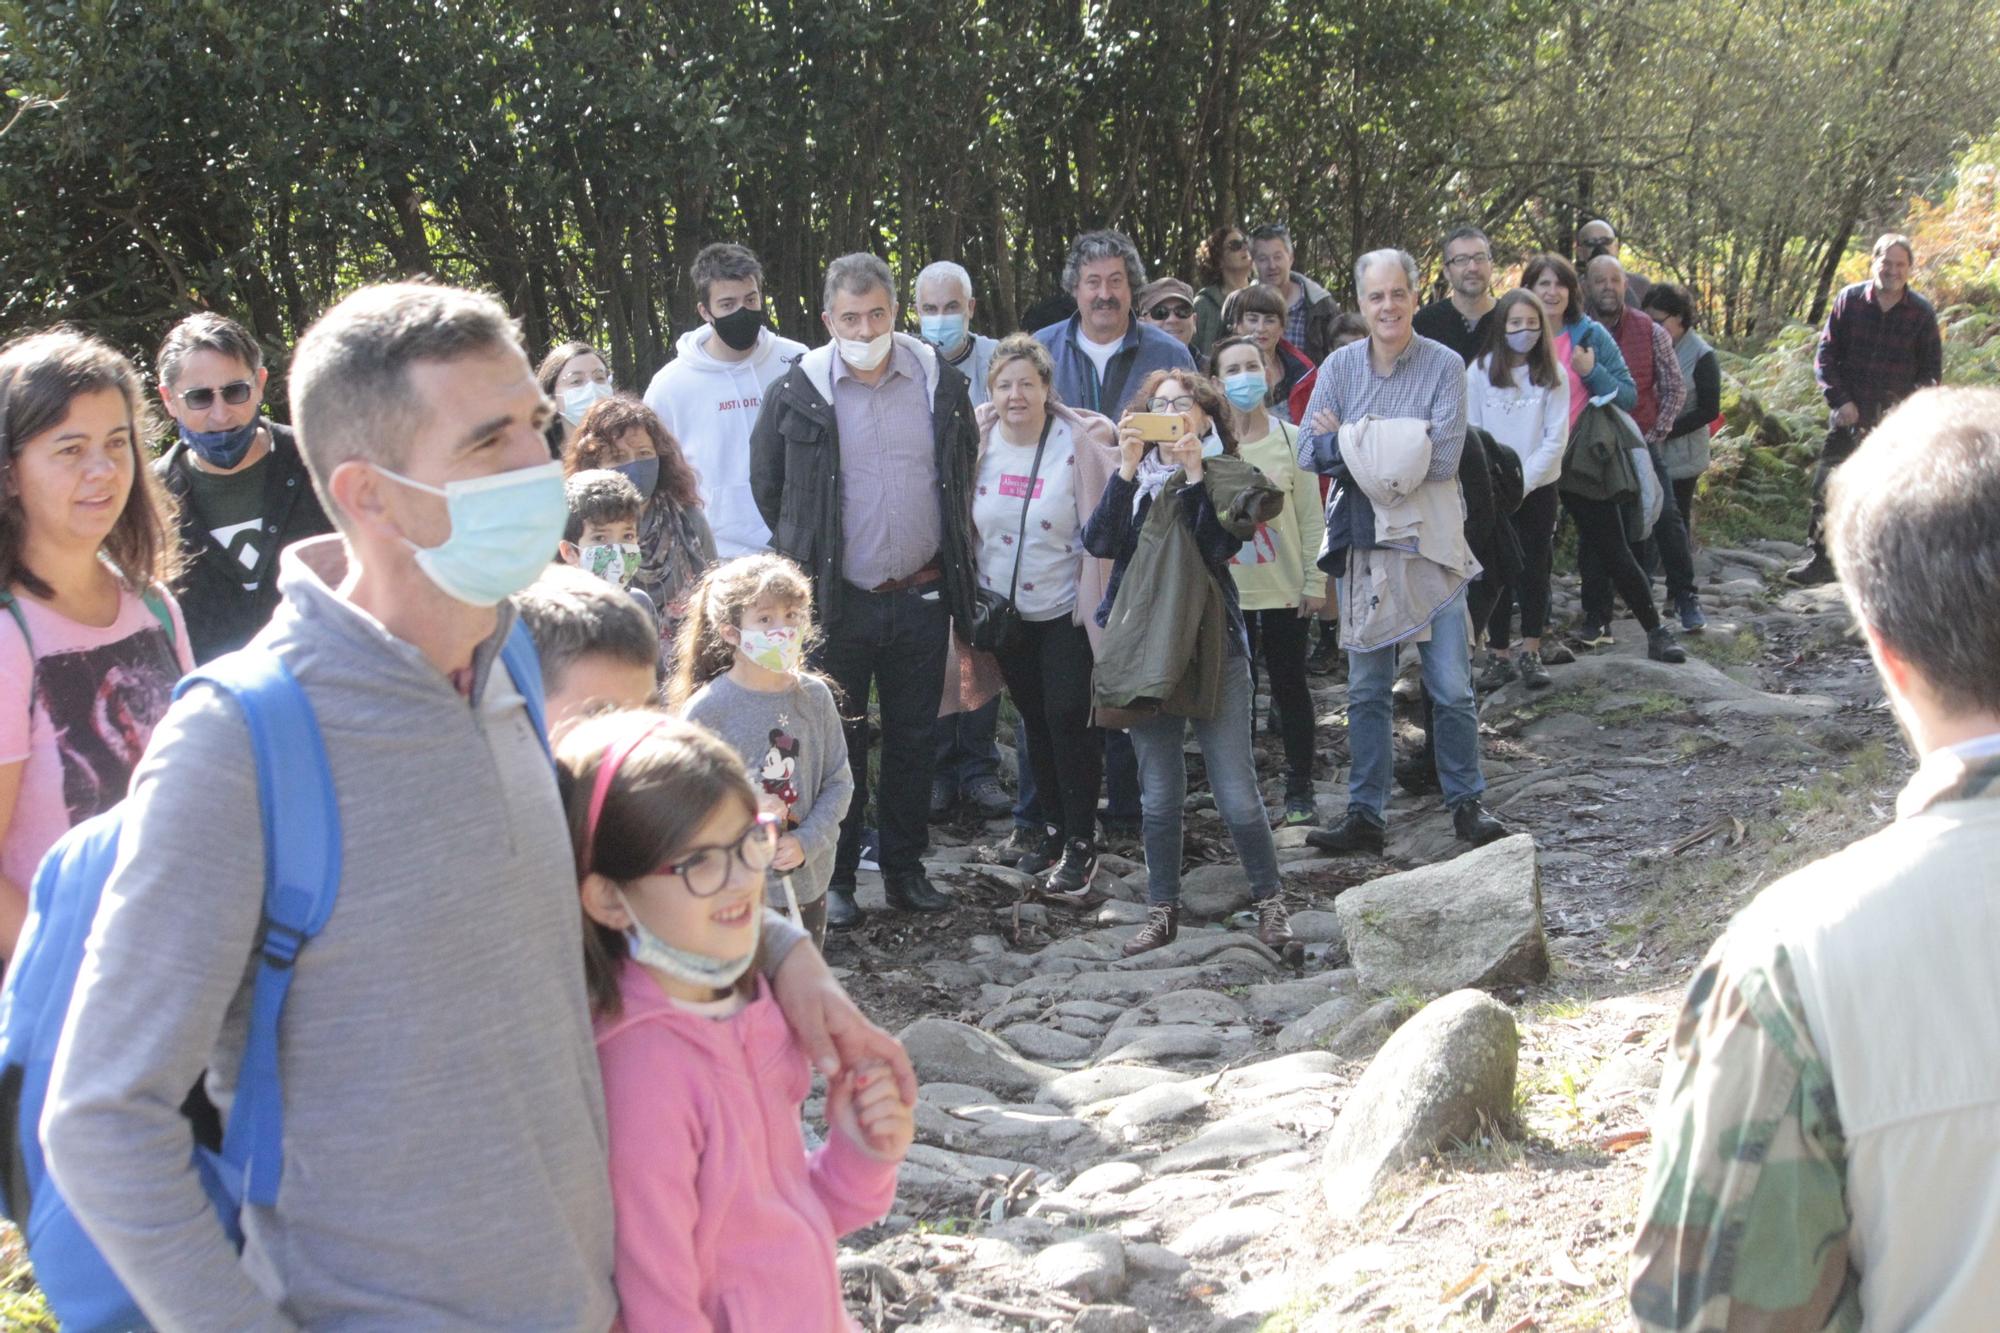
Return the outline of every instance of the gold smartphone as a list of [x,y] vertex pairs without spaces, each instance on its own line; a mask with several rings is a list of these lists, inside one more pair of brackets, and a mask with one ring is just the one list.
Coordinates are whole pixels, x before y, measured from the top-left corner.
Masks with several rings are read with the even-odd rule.
[[1132,414],[1131,421],[1142,439],[1149,443],[1171,443],[1179,440],[1185,432],[1183,418],[1177,414],[1141,412]]

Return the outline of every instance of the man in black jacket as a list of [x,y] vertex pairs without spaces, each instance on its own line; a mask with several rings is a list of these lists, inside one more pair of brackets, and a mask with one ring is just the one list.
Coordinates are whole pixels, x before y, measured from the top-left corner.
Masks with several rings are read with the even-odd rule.
[[178,441],[154,465],[157,476],[179,504],[179,536],[185,557],[184,571],[174,590],[188,627],[193,656],[199,664],[243,645],[267,623],[280,598],[275,576],[279,551],[297,541],[332,532],[289,427],[265,419],[260,411],[268,375],[259,345],[240,324],[219,315],[200,312],[178,323],[163,342],[156,360],[158,388],[164,408],[177,426]]
[[953,901],[929,883],[922,866],[935,755],[931,732],[940,707],[951,625],[970,626],[973,574],[969,515],[977,432],[965,377],[920,340],[898,333],[895,286],[886,263],[871,254],[852,254],[833,261],[826,275],[822,318],[832,342],[808,352],[766,393],[751,440],[751,489],[776,551],[798,562],[813,577],[823,638],[815,660],[839,687],[848,716],[847,739],[856,792],[843,826],[828,896],[828,927],[851,928],[861,917],[853,898],[867,793],[867,709],[872,685],[881,712],[882,754],[876,806],[885,894],[894,909],[930,912],[949,910]]

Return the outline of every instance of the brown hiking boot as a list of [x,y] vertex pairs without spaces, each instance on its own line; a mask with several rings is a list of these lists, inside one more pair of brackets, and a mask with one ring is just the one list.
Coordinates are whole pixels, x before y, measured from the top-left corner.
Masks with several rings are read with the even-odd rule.
[[1255,934],[1261,943],[1282,957],[1294,940],[1289,924],[1289,914],[1281,898],[1275,893],[1270,897],[1260,900],[1253,905],[1259,919]]
[[1148,919],[1138,934],[1124,944],[1122,948],[1123,956],[1130,957],[1159,948],[1177,939],[1179,911],[1178,904],[1150,904]]

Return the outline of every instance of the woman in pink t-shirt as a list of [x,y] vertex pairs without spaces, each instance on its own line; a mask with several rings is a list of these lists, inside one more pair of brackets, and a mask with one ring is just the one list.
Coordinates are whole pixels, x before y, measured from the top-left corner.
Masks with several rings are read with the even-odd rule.
[[148,417],[139,375],[119,352],[81,333],[59,330],[21,337],[0,348],[0,954],[11,958],[27,909],[27,893],[40,858],[69,828],[119,802],[175,684],[191,662],[179,609],[165,589],[178,553],[167,498],[143,463],[140,440]]

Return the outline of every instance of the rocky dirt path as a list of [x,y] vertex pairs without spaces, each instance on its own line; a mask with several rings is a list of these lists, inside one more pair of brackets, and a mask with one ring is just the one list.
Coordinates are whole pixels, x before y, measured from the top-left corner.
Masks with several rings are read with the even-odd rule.
[[[1286,894],[1306,958],[1289,967],[1231,922],[1248,892],[1199,783],[1190,799],[1187,922],[1174,946],[1126,961],[1117,947],[1135,931],[1143,872],[1135,862],[1107,857],[1103,908],[1081,915],[1020,900],[1026,878],[983,859],[1007,829],[940,830],[932,870],[964,903],[943,922],[872,913],[863,929],[834,940],[829,957],[877,1019],[902,1029],[923,1080],[917,1138],[891,1219],[848,1241],[849,1307],[869,1329],[1292,1330],[1360,1327],[1546,1329],[1621,1325],[1623,1264],[1647,1148],[1642,1137],[1681,984],[1736,905],[1779,872],[1884,821],[1908,761],[1834,590],[1782,591],[1767,583],[1793,550],[1775,543],[1701,555],[1711,626],[1681,668],[1647,662],[1636,624],[1619,622],[1616,646],[1557,669],[1546,692],[1509,685],[1481,702],[1489,804],[1527,836],[1462,856],[1437,797],[1395,797],[1387,859],[1321,857],[1292,829],[1278,834]],[[1425,1081],[1495,1079],[1504,1049],[1510,1076],[1435,1145],[1402,1162],[1389,1141]],[[1322,814],[1344,809],[1343,685],[1321,681]],[[1557,589],[1558,623],[1573,609],[1573,585]],[[881,908],[879,886],[863,884],[863,908]],[[1418,1012],[1367,1079],[1370,1060]]]

